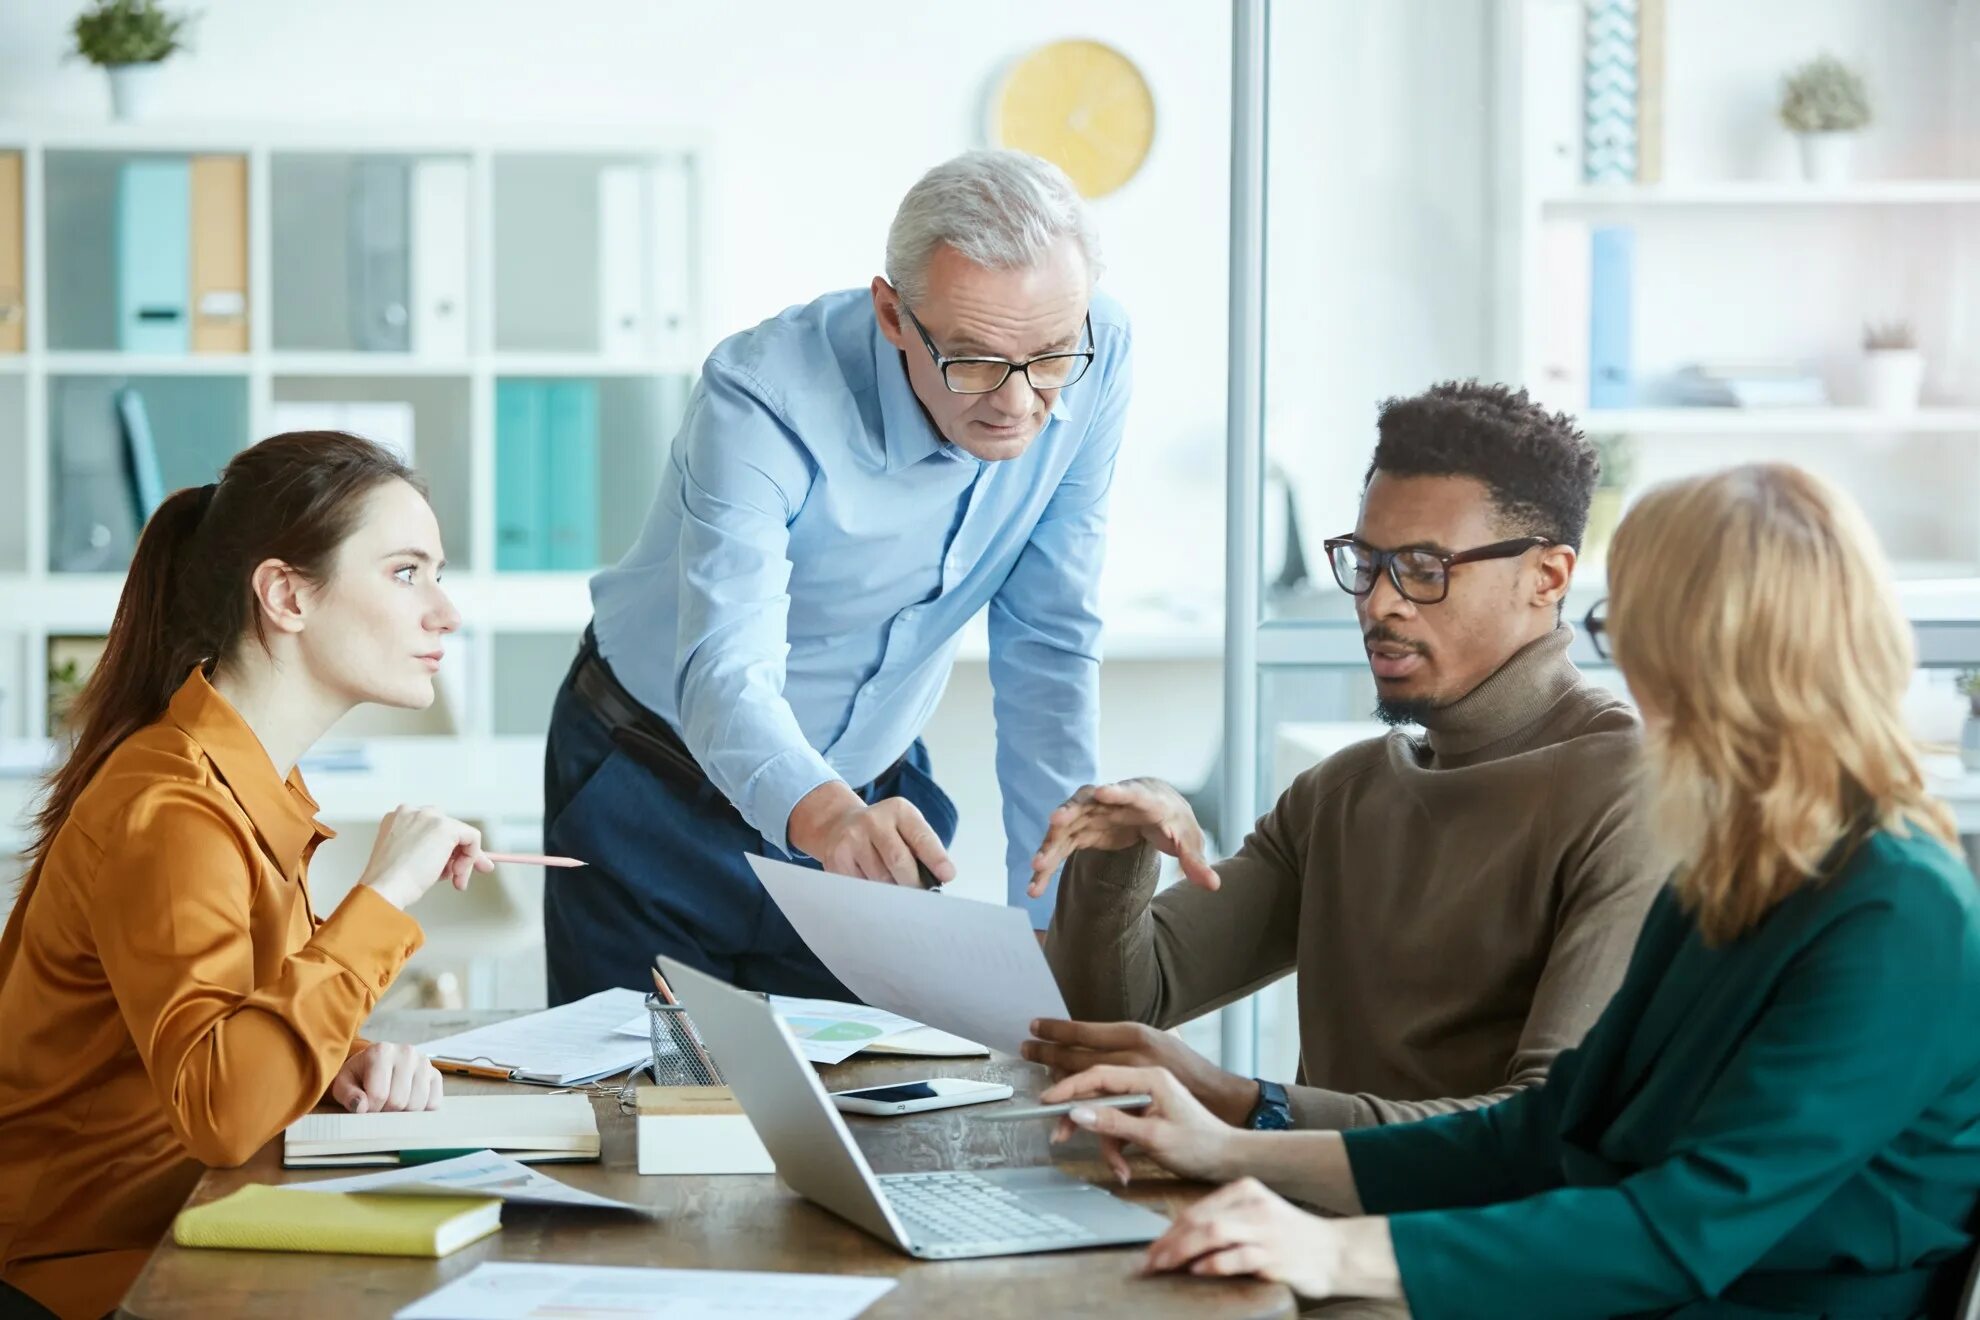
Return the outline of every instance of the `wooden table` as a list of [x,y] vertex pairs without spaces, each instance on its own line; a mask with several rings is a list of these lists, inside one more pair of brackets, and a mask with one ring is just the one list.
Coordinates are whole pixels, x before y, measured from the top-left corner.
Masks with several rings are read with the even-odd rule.
[[[543,1166],[550,1175],[596,1193],[655,1209],[659,1218],[505,1205],[502,1231],[442,1260],[181,1249],[165,1239],[124,1301],[122,1313],[157,1320],[181,1317],[272,1316],[290,1320],[384,1317],[484,1262],[509,1261],[887,1275],[900,1281],[866,1317],[1021,1317],[1026,1320],[1082,1315],[1253,1319],[1294,1315],[1292,1294],[1281,1285],[1138,1275],[1139,1248],[1078,1251],[951,1262],[918,1262],[796,1195],[772,1176],[640,1176],[636,1171],[635,1121],[612,1098],[594,1097],[603,1147],[599,1163]],[[1103,1184],[1111,1181],[1088,1137],[1053,1151],[1046,1124],[980,1124],[958,1109],[888,1119],[845,1116],[875,1172],[1059,1164],[1070,1172]],[[982,1059],[863,1058],[824,1071],[827,1089],[845,1089],[935,1075],[967,1076],[1010,1083],[1020,1098],[1036,1095],[1046,1081],[1042,1068],[1004,1056]],[[283,1169],[278,1137],[241,1168],[207,1172],[188,1204],[209,1202],[246,1184],[300,1181],[352,1172]],[[366,1029],[367,1038],[417,1043],[504,1016],[422,1010],[380,1015]],[[1209,1189],[1138,1163],[1129,1199],[1169,1213]],[[450,1094],[536,1090],[449,1076]]]

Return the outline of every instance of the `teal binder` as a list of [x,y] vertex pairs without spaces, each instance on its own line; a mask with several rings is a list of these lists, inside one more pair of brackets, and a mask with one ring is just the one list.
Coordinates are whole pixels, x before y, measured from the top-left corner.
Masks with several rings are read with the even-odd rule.
[[1602,226],[1591,230],[1590,338],[1589,361],[1589,405],[1591,409],[1630,408],[1635,398],[1632,349],[1634,233],[1629,226]]
[[190,169],[185,159],[146,159],[127,162],[119,172],[116,209],[118,347],[126,351],[182,355],[190,350],[189,281]]
[[593,381],[562,381],[545,386],[548,394],[546,434],[548,569],[579,572],[598,566],[599,457],[598,388]]
[[548,477],[547,387],[539,381],[511,379],[496,383],[496,566],[499,571],[539,571],[549,567],[549,538],[546,518]]

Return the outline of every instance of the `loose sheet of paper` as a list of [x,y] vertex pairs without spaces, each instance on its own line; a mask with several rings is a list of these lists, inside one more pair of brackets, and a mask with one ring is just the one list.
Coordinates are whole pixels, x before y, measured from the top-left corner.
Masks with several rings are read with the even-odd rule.
[[394,1320],[852,1320],[895,1286],[894,1279],[853,1276],[485,1262],[460,1278],[398,1312]]
[[1020,909],[839,876],[751,855],[748,862],[801,937],[825,965],[868,1004],[900,1014],[999,1050],[1016,1054],[1035,1017],[1067,1017],[1064,1001],[1024,913]]
[[622,1072],[646,1063],[651,1053],[615,1030],[632,1015],[644,1013],[644,994],[632,989],[609,989],[559,1007],[514,1018],[424,1043],[419,1048],[430,1057],[497,1064],[523,1070],[522,1080],[569,1086]]
[[399,1195],[428,1196],[471,1194],[498,1197],[508,1202],[622,1210],[647,1215],[646,1209],[577,1189],[496,1152],[484,1151],[451,1159],[371,1174],[284,1184],[299,1190],[323,1192],[362,1192]]

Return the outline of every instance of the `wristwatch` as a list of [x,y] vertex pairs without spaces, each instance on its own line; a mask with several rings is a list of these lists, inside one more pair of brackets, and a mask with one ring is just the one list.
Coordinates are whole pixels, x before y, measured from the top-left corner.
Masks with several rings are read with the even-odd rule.
[[1272,1131],[1289,1130],[1293,1125],[1287,1093],[1283,1085],[1264,1079],[1255,1079],[1259,1088],[1259,1097],[1247,1117],[1245,1125],[1249,1130]]

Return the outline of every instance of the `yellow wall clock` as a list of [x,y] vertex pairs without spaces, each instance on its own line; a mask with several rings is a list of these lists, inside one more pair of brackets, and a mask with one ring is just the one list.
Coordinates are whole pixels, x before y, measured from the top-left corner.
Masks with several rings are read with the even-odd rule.
[[1119,51],[1098,41],[1062,40],[1041,47],[1020,58],[993,88],[988,117],[989,136],[996,145],[1024,150],[1051,160],[1065,170],[1084,197],[1097,199],[1128,183],[1144,162],[1154,138],[1155,111],[1152,93],[1137,67]]

